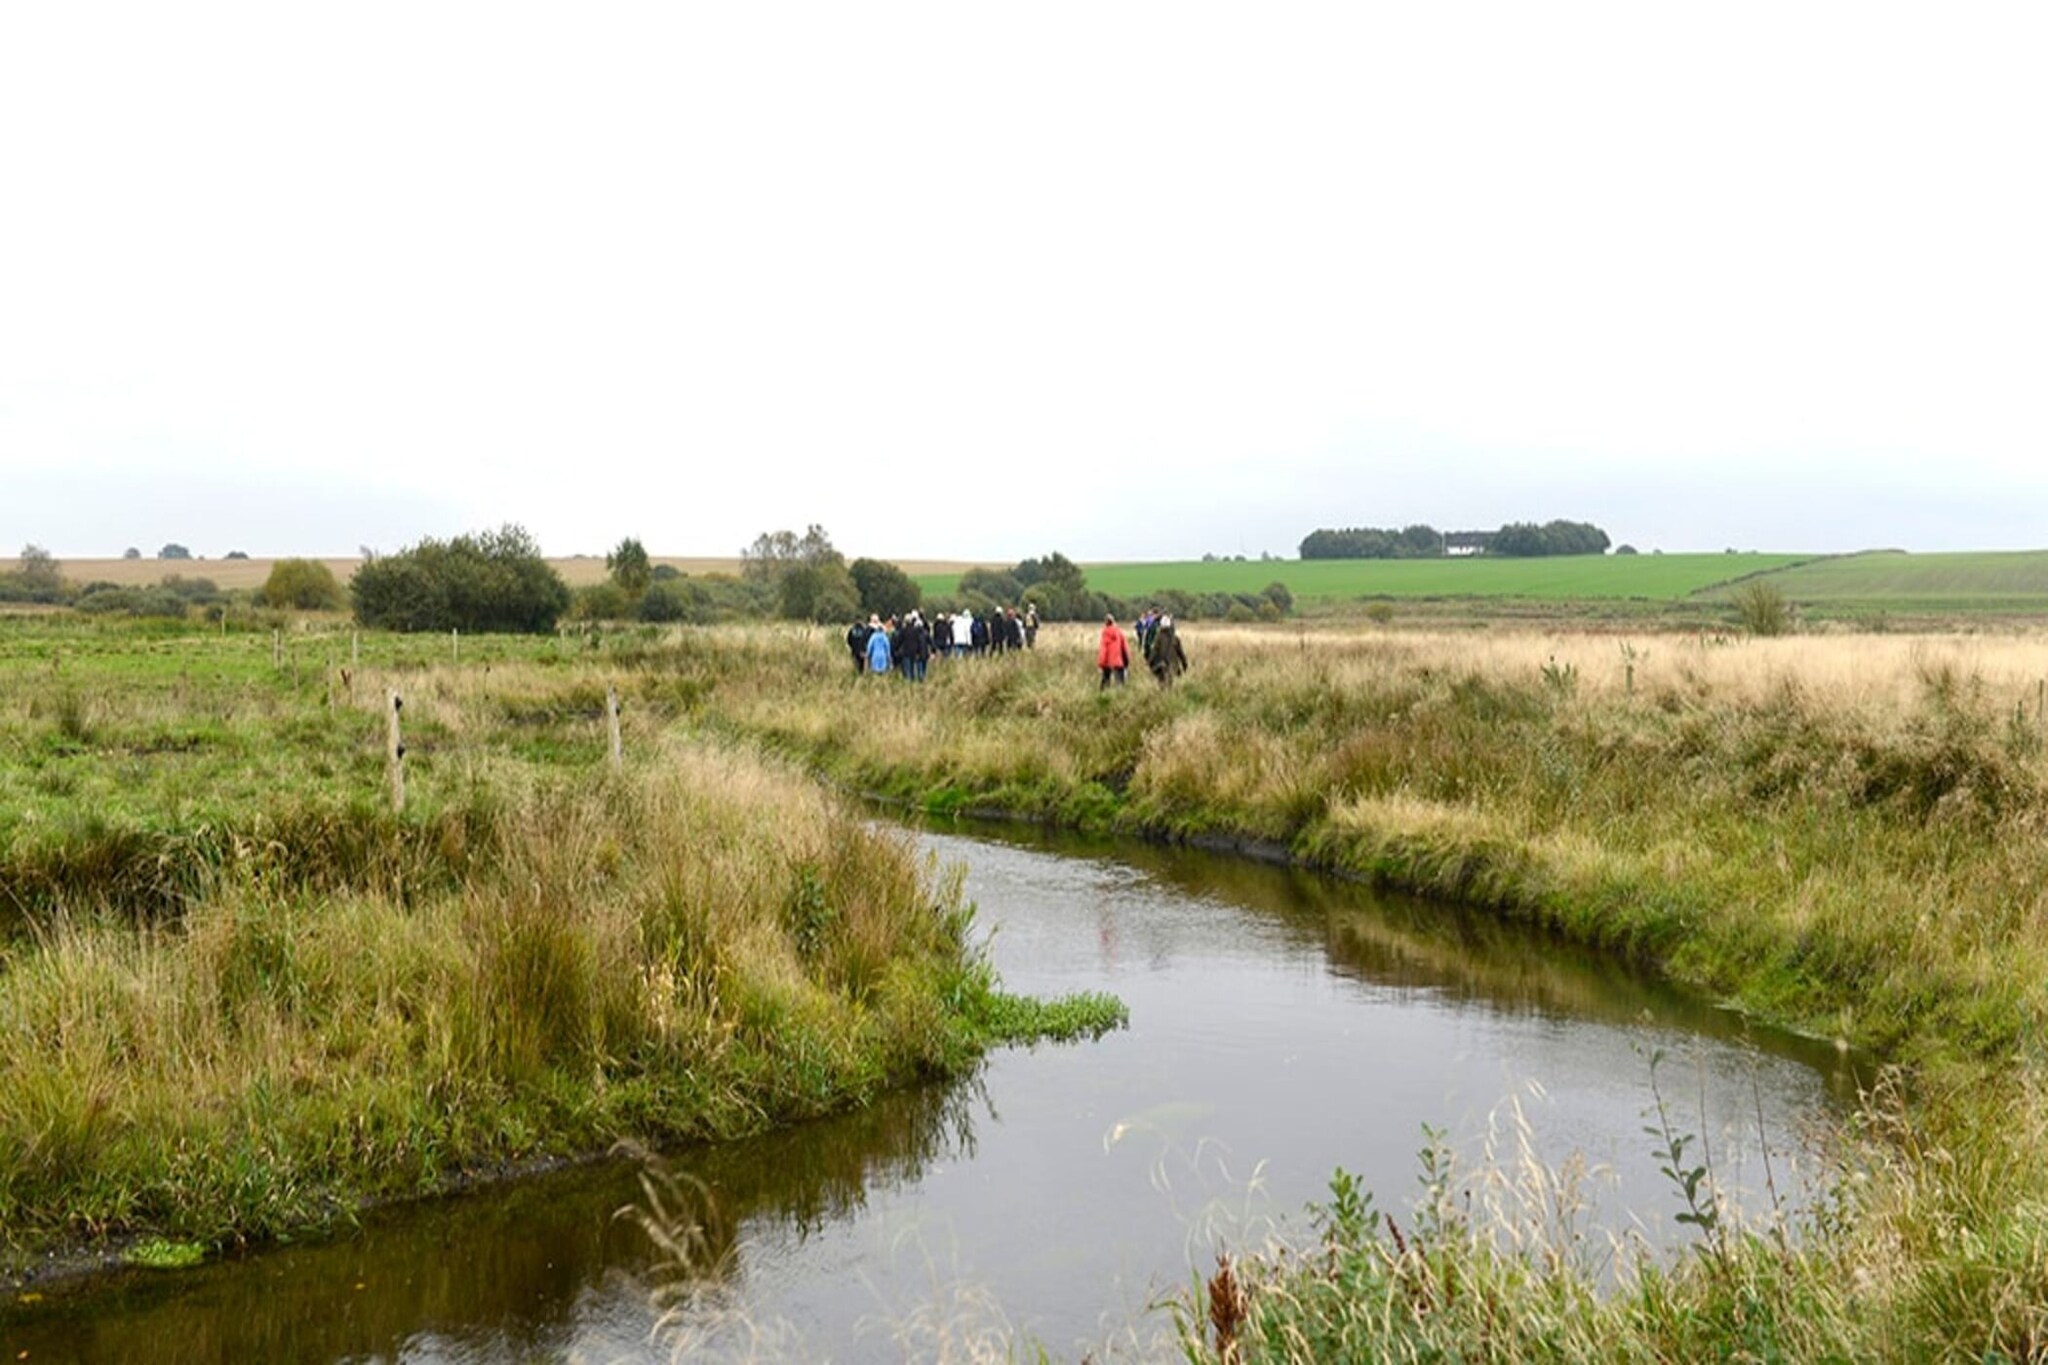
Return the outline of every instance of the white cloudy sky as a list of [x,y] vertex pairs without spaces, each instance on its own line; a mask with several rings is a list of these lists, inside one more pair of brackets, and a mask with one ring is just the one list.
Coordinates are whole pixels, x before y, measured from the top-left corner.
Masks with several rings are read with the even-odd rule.
[[0,554],[30,539],[75,556],[183,541],[201,553],[345,553],[519,520],[553,553],[599,552],[631,533],[662,554],[731,554],[761,530],[821,521],[850,554],[1010,559],[1057,548],[1083,560],[1287,552],[1314,526],[1586,518],[1647,549],[1997,548],[2048,545],[2048,10],[2036,5],[1586,4],[792,4],[22,3],[0,8]]

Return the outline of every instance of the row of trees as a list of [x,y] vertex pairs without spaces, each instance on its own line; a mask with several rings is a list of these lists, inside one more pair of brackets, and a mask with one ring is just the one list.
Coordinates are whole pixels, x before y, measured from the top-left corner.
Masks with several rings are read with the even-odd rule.
[[1606,531],[1590,523],[1554,520],[1540,525],[1529,523],[1508,523],[1496,532],[1486,553],[1505,556],[1534,557],[1604,554],[1611,543]]
[[214,608],[225,604],[228,596],[211,578],[171,575],[152,587],[93,580],[78,586],[65,579],[61,563],[45,547],[33,544],[25,545],[12,571],[0,571],[0,602],[71,607],[82,612],[99,615],[120,614],[145,617],[184,617],[195,608]]
[[1438,557],[1445,553],[1445,535],[1429,525],[1417,524],[1402,529],[1362,527],[1315,530],[1302,540],[1298,549],[1301,559],[1381,559]]
[[1590,523],[1555,520],[1547,523],[1508,523],[1492,533],[1472,532],[1443,533],[1423,523],[1398,529],[1365,527],[1314,530],[1300,542],[1299,551],[1301,559],[1391,559],[1440,557],[1458,543],[1490,555],[1517,557],[1602,554],[1611,544],[1607,533]]
[[[348,605],[362,625],[399,631],[546,632],[563,619],[703,623],[758,616],[836,623],[867,615],[900,616],[912,610],[988,612],[1030,604],[1047,621],[1097,619],[1106,614],[1130,615],[1135,605],[1153,605],[1192,618],[1271,619],[1292,609],[1292,595],[1278,582],[1258,594],[1188,594],[1165,589],[1136,604],[1090,590],[1083,569],[1059,552],[1023,560],[1007,569],[970,569],[952,594],[927,602],[922,587],[896,564],[866,557],[846,562],[822,526],[765,533],[743,551],[741,575],[686,576],[667,565],[655,565],[639,540],[627,537],[607,557],[607,580],[572,593],[524,529],[511,523],[492,531],[440,540],[429,538],[396,553],[367,555],[345,590],[326,563],[309,559],[280,560],[256,595],[263,604],[276,609],[336,610]],[[69,603],[86,610],[172,615],[227,600],[212,580],[173,578],[154,588],[93,584],[73,592],[49,552],[31,545],[13,573],[0,574],[0,600]]]

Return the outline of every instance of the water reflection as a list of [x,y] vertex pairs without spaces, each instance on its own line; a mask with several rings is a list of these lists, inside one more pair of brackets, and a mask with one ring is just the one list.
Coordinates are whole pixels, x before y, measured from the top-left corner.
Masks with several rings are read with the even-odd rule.
[[[0,1340],[8,1360],[101,1362],[478,1361],[641,1358],[662,1354],[649,1287],[666,1274],[659,1251],[625,1210],[645,1206],[638,1161],[621,1159],[454,1198],[372,1214],[358,1231],[318,1245],[281,1248],[180,1273],[131,1272],[116,1280],[47,1289],[0,1310]],[[694,1246],[693,1274],[742,1285],[762,1248],[803,1240],[864,1210],[872,1197],[917,1181],[930,1162],[971,1156],[978,1086],[971,1082],[894,1094],[855,1114],[770,1135],[754,1142],[690,1149],[663,1162],[681,1185],[703,1195],[689,1209],[705,1236]]]
[[[1598,1022],[1627,1028],[1645,1023],[1700,1038],[1734,1042],[1814,1069],[1837,1102],[1850,1105],[1875,1073],[1868,1059],[1823,1040],[1755,1026],[1739,1014],[1647,977],[1616,957],[1573,945],[1541,929],[1467,907],[1378,890],[1301,868],[1171,846],[1136,845],[1023,827],[974,829],[972,839],[1052,854],[1078,866],[1099,868],[1098,888],[1140,879],[1173,890],[1186,905],[1218,904],[1265,920],[1265,947],[1320,953],[1328,971],[1379,990],[1420,992],[1433,1000],[1473,1005],[1508,1015],[1536,1015],[1570,1023]],[[1094,907],[1102,965],[1113,974],[1121,956],[1159,967],[1190,946],[1186,923],[1118,923],[1113,894],[1098,894]],[[1244,925],[1227,930],[1233,940],[1244,936]]]

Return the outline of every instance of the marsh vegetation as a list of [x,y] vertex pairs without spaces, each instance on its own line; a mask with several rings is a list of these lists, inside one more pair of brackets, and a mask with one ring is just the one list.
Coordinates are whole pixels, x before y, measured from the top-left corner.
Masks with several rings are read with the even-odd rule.
[[[1314,1246],[1242,1249],[1229,1277],[1188,1300],[1186,1352],[1214,1352],[1220,1312],[1238,1359],[1485,1351],[1500,1358],[2039,1358],[2048,1331],[2048,1177],[2031,1157],[2044,1126],[2039,1033],[2048,953],[2047,643],[2031,636],[1723,636],[1208,628],[1187,637],[1193,669],[1176,688],[1095,689],[1091,630],[1049,627],[1029,654],[936,667],[924,688],[848,676],[832,633],[789,626],[478,642],[457,667],[433,640],[364,637],[372,657],[342,686],[339,637],[260,643],[37,626],[8,636],[5,787],[8,1037],[38,1040],[1,1062],[29,1120],[7,1125],[5,1224],[11,1231],[163,1226],[216,1237],[281,1225],[351,1189],[415,1189],[467,1164],[572,1149],[624,1122],[683,1132],[725,1132],[846,1102],[902,1076],[957,1064],[995,1015],[967,1004],[991,989],[959,951],[959,902],[780,764],[936,813],[987,811],[1079,828],[1260,848],[1537,924],[1796,1029],[1880,1054],[1899,1078],[1869,1102],[1829,1200],[1789,1239],[1718,1220],[1711,1166],[1671,1133],[1671,1164],[1704,1219],[1696,1253],[1614,1280],[1459,1201],[1456,1180],[1419,1207],[1338,1184]],[[390,683],[406,690],[419,802],[400,819],[380,810],[377,701]],[[637,769],[605,771],[600,698],[617,684]]]
[[[1076,1002],[1041,1014],[1005,998],[964,939],[970,910],[904,844],[781,764],[736,743],[684,742],[666,733],[678,709],[673,679],[646,670],[629,708],[633,762],[609,766],[600,718],[607,684],[630,666],[574,644],[487,642],[460,665],[419,658],[420,642],[375,637],[363,662],[347,634],[279,641],[205,631],[114,629],[12,622],[0,646],[6,700],[0,718],[0,1006],[0,1223],[13,1256],[140,1234],[209,1246],[282,1236],[350,1217],[365,1200],[423,1193],[505,1169],[602,1153],[616,1140],[728,1136],[861,1103],[889,1085],[959,1071],[993,1040],[1051,1027],[1077,1033],[1115,1021],[1115,1002]],[[384,800],[384,698],[404,691],[411,800],[400,814]]]

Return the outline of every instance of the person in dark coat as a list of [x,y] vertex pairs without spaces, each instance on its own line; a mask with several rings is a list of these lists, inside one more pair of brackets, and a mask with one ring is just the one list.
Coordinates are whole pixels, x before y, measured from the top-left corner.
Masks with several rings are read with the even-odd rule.
[[1187,657],[1170,615],[1162,615],[1154,625],[1146,655],[1149,668],[1162,687],[1170,687],[1188,668]]
[[906,680],[919,683],[925,680],[928,660],[931,652],[931,637],[929,629],[918,612],[912,611],[899,629],[897,645],[897,656]]
[[864,673],[867,667],[866,648],[870,626],[857,620],[848,628],[845,639],[851,652],[854,670],[858,674]]

